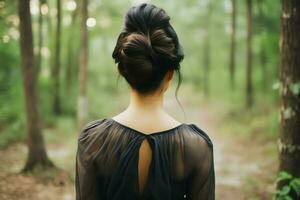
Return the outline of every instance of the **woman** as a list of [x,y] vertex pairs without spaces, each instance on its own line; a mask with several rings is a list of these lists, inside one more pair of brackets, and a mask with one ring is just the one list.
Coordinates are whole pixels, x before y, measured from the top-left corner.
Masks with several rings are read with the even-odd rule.
[[130,9],[126,15],[124,28],[119,37],[112,56],[117,64],[119,73],[124,77],[131,87],[130,98],[130,103],[126,110],[113,117],[100,119],[90,123],[84,127],[79,136],[76,166],[76,200],[138,200],[142,199],[153,200],[178,200],[182,199],[201,200],[215,199],[215,180],[212,143],[208,136],[198,127],[193,124],[180,123],[163,110],[163,96],[168,87],[174,72],[178,73],[180,79],[180,63],[184,56],[176,34],[169,22],[170,18],[162,9],[150,4],[142,4]]

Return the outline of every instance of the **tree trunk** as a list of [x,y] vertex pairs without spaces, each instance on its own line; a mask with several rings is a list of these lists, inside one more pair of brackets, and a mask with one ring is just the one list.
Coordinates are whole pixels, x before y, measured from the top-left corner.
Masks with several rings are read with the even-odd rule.
[[[267,61],[267,54],[264,43],[265,37],[262,38],[260,42],[259,55],[259,62],[261,70],[261,79],[262,87],[264,92],[267,92],[268,77],[267,72],[267,65],[266,67]],[[262,1],[264,0],[259,0],[257,1],[258,9],[258,18],[262,20],[264,22],[263,18],[264,20],[265,15],[264,15],[262,6],[264,2]],[[264,32],[264,24],[260,23],[260,34],[263,34]]]
[[[67,47],[67,58],[66,67],[65,80],[66,92],[69,93],[71,92],[71,88],[72,82],[72,69],[74,64],[73,59],[75,59],[73,49],[73,35],[71,32],[69,35]],[[73,29],[73,28],[74,27],[70,28]]]
[[236,44],[235,46],[236,40],[236,0],[231,0],[232,7],[231,22],[231,30],[230,47],[230,58],[229,65],[230,81],[230,85],[233,90],[235,87],[235,51]]
[[246,4],[247,10],[247,40],[246,63],[246,105],[248,108],[252,106],[253,104],[253,95],[252,76],[252,0],[247,0],[247,6]]
[[212,9],[212,3],[213,2],[209,1],[208,6],[206,20],[205,24],[206,30],[205,30],[206,32],[204,46],[203,46],[204,48],[203,53],[204,53],[203,57],[204,67],[204,74],[203,79],[204,89],[204,93],[206,97],[209,97],[210,93],[210,83],[209,79],[210,73],[210,51],[210,33],[211,35],[210,26],[210,21]]
[[262,87],[264,92],[267,92],[268,77],[266,63],[267,65],[267,57],[265,48],[263,44],[260,44],[260,57],[261,73],[261,77]]
[[211,36],[207,36],[204,45],[204,77],[203,83],[204,81],[204,93],[206,97],[209,97],[210,93],[209,82],[210,66],[210,46],[209,37]]
[[43,35],[43,19],[42,6],[46,4],[46,0],[40,0],[39,3],[39,9],[38,26],[38,52],[36,62],[36,68],[37,74],[39,74],[42,63],[42,55],[41,53],[43,45],[44,40]]
[[[279,154],[280,164],[279,171],[286,171],[296,177],[300,177],[300,110],[300,57],[300,4],[300,0],[281,0],[281,33],[280,46],[281,56],[280,79],[281,84],[280,88],[281,104],[281,126],[279,142],[279,148],[280,152]],[[300,197],[293,196],[293,199],[299,199]],[[280,188],[282,185],[278,185]]]
[[88,11],[87,8],[88,4],[88,0],[82,0],[81,9],[81,40],[80,59],[78,75],[79,92],[78,99],[78,124],[80,128],[83,126],[86,120],[87,112],[87,75],[88,55],[88,33],[86,23],[88,15]]
[[29,171],[33,170],[36,166],[48,167],[53,165],[48,158],[46,152],[43,138],[42,133],[41,125],[38,108],[36,90],[36,83],[37,79],[36,74],[36,70],[34,66],[33,43],[32,29],[31,22],[30,9],[29,4],[30,0],[19,0],[18,8],[20,23],[20,37],[21,59],[21,63],[23,82],[23,88],[25,99],[26,116],[28,137],[28,148],[29,150],[27,160],[23,171]]
[[53,83],[53,112],[57,115],[59,115],[61,113],[60,90],[60,67],[61,69],[60,63],[61,65],[60,53],[61,47],[60,49],[61,37],[61,0],[57,0],[57,22],[56,31],[55,46],[55,50],[54,65],[52,73]]
[[66,88],[66,92],[69,93],[70,93],[70,89],[72,84],[73,79],[74,67],[76,65],[74,61],[75,60],[77,60],[75,55],[74,48],[74,32],[77,30],[73,29],[78,27],[75,27],[75,23],[78,11],[77,7],[72,13],[71,22],[69,29],[70,29],[68,38],[67,51],[67,58],[65,76]]

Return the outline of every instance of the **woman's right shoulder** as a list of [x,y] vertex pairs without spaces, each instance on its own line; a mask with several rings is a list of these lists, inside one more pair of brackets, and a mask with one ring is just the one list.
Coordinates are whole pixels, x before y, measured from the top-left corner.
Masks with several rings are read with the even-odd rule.
[[87,123],[81,128],[78,139],[80,141],[87,137],[94,135],[96,135],[92,133],[99,132],[97,133],[102,132],[109,126],[109,120],[106,118],[99,118],[99,119],[91,121]]
[[99,145],[101,145],[101,141],[105,141],[107,133],[108,128],[109,128],[111,123],[110,122],[107,118],[101,118],[96,120],[86,123],[80,131],[77,142],[78,144],[78,151],[82,156],[85,155],[85,159],[90,158],[94,156],[97,151],[94,151],[98,149],[99,149]]

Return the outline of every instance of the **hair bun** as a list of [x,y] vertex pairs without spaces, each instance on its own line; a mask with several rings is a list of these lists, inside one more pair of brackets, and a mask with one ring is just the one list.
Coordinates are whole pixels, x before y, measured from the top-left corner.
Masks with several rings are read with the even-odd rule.
[[151,77],[153,73],[153,67],[152,61],[154,56],[150,41],[146,36],[142,34],[133,33],[123,38],[122,44],[119,50],[118,59],[120,60],[119,67],[121,74],[125,77],[127,81],[133,84],[145,84]]
[[159,29],[154,31],[153,31],[150,36],[150,40],[153,48],[156,53],[157,51],[157,54],[161,54],[168,57],[171,60],[176,58],[175,45],[172,39],[173,38],[168,37],[164,31],[162,30],[164,29]]
[[136,7],[132,7],[127,13],[125,19],[125,25],[123,30],[119,36],[118,40],[112,55],[118,65],[119,70],[121,74],[133,88],[138,90],[139,92],[144,93],[151,91],[157,88],[167,71],[171,69],[179,70],[179,64],[183,58],[183,53],[176,34],[169,22],[170,18],[165,12],[165,11],[150,4],[142,4]]

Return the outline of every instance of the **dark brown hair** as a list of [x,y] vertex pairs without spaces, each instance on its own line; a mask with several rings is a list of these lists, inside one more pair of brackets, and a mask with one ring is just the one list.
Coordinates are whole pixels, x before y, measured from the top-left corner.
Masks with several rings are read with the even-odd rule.
[[137,6],[131,7],[126,14],[125,19],[124,27],[118,38],[115,48],[112,55],[118,65],[118,69],[121,75],[123,76],[133,89],[137,90],[139,93],[144,94],[150,93],[159,88],[164,77],[169,70],[174,70],[177,72],[179,80],[176,90],[176,95],[181,82],[180,63],[184,57],[183,51],[181,46],[179,43],[177,35],[170,23],[169,24],[170,18],[163,9],[157,7],[151,4],[144,3]]

